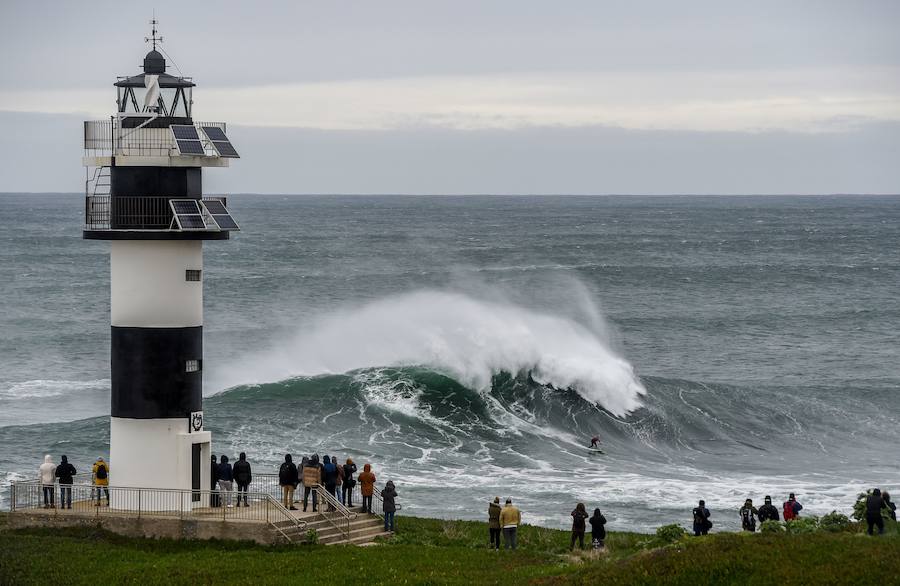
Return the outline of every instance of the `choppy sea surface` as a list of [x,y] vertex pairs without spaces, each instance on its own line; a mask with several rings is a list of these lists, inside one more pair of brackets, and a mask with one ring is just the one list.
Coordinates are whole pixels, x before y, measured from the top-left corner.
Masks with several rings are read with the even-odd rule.
[[[695,500],[705,497],[718,527],[738,528],[737,510],[745,498],[783,500],[791,490],[812,514],[849,510],[857,492],[872,486],[899,489],[900,373],[900,196],[752,197],[274,196],[236,195],[228,202],[243,230],[230,241],[205,243],[205,411],[216,454],[246,451],[256,470],[274,472],[284,452],[328,454],[373,463],[380,480],[394,479],[405,514],[482,519],[489,498],[512,496],[528,522],[563,527],[576,501],[603,508],[612,529],[650,530],[668,521],[688,524]],[[109,372],[109,243],[80,240],[84,201],[80,195],[0,194],[0,483],[0,504],[6,505],[8,481],[34,475],[44,453],[65,454],[79,467],[108,452]],[[600,434],[606,455],[591,454],[583,448],[592,434]]]

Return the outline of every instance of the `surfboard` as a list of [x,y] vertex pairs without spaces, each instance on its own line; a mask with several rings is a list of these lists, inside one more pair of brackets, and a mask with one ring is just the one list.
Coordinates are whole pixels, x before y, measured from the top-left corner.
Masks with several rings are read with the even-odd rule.
[[588,451],[597,453],[601,454],[605,454],[605,453],[602,449],[598,448],[587,447]]

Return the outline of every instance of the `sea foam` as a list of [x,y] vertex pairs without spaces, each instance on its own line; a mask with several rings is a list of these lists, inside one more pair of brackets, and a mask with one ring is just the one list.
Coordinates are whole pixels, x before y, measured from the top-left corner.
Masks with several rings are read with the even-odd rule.
[[489,391],[493,375],[503,371],[512,373],[529,372],[536,382],[561,389],[574,389],[585,399],[621,416],[641,406],[640,398],[646,391],[630,363],[613,351],[596,318],[589,319],[590,328],[570,318],[540,312],[510,303],[484,300],[460,293],[425,290],[387,297],[359,307],[341,310],[317,320],[291,339],[273,343],[273,348],[261,355],[253,356],[221,373],[232,384],[275,381],[297,376],[342,373],[364,368],[395,366],[426,366],[454,378],[462,384],[479,391]]

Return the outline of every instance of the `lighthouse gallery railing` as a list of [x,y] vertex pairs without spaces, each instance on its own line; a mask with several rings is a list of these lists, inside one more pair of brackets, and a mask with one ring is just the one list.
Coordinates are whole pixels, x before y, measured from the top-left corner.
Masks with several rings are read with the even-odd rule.
[[[168,156],[178,153],[177,146],[169,127],[160,127],[130,128],[119,119],[114,118],[109,120],[94,120],[84,121],[84,153],[89,156]],[[218,127],[225,133],[227,125],[223,122],[194,122],[195,127]],[[211,146],[207,154],[212,155],[216,152]]]

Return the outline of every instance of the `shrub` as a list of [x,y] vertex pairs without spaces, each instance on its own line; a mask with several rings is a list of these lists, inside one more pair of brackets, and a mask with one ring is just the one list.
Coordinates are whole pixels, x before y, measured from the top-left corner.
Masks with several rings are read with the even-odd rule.
[[788,534],[804,534],[813,533],[817,531],[819,524],[818,518],[814,516],[809,516],[795,519],[785,522],[785,528]]
[[666,544],[673,543],[681,539],[687,532],[679,525],[675,524],[671,524],[660,527],[656,530],[656,536],[658,540]]
[[833,511],[832,512],[822,517],[819,523],[819,528],[826,531],[833,532],[841,532],[847,530],[850,525],[850,520],[846,515]]
[[310,545],[314,545],[318,543],[318,534],[315,528],[309,528],[305,534],[305,538],[304,542]]
[[760,533],[783,533],[785,529],[781,522],[773,520],[768,520],[761,523],[760,528]]

